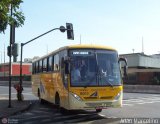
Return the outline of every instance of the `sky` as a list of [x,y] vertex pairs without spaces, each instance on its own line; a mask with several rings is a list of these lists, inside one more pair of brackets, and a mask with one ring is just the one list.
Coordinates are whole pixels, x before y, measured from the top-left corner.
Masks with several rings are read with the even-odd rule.
[[[72,23],[74,30],[74,40],[68,40],[66,32],[64,34],[58,30],[56,30],[24,46],[23,58],[32,58],[35,56],[42,56],[59,48],[63,46],[75,44],[84,44],[96,44],[101,45],[110,46],[116,49],[119,54],[124,54],[136,52],[142,52],[142,38],[143,42],[144,53],[148,55],[156,54],[160,53],[160,0],[78,0],[24,0],[20,7],[25,16],[25,22],[23,26],[16,29],[16,43],[24,43],[36,37],[41,34],[50,30],[54,28],[59,28],[60,26],[64,26],[68,23]],[[4,46],[5,44],[5,54],[8,44],[9,46],[9,25],[4,34],[0,34],[0,56],[2,62],[3,60]],[[20,58],[20,47],[19,51],[18,62]],[[8,61],[8,57],[6,54],[6,61]]]

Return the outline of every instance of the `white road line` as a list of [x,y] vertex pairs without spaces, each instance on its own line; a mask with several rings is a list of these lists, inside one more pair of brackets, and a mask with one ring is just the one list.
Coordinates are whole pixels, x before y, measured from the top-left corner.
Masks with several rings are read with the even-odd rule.
[[124,100],[122,101],[129,102],[134,102],[147,100],[160,100],[160,98],[158,97],[147,97],[149,98],[144,97],[146,98],[142,98],[132,99]]
[[133,104],[123,104],[123,106],[133,106]]
[[160,97],[139,97],[141,98],[137,98],[131,99],[133,98],[124,100],[122,101],[129,101],[134,100],[132,101],[136,100],[149,99],[160,99]]
[[33,95],[33,93],[31,92],[27,92],[29,93],[22,93],[25,95]]
[[106,117],[106,115],[101,114],[97,114],[103,117]]
[[135,100],[134,101],[132,100],[128,101],[124,101],[125,103],[129,103],[133,102],[131,103],[143,102],[143,100],[137,100],[139,99]]
[[135,98],[124,100],[123,101],[123,106],[130,106],[136,105],[140,104],[138,105],[144,104],[155,103],[160,102],[160,96],[159,98],[160,95],[154,95],[150,97],[138,97],[137,99]]
[[[0,96],[8,96],[8,94],[0,94]],[[10,93],[13,94],[18,94],[16,93]]]
[[[6,97],[1,97],[0,95],[0,100],[8,100],[10,98]],[[17,98],[11,98],[13,100]]]
[[151,103],[155,103],[160,102],[160,101],[151,101],[153,102],[148,102],[136,103],[138,104],[142,104]]
[[4,100],[9,98],[6,97],[1,97],[0,95],[0,100]]
[[[32,92],[27,92],[29,93],[23,93],[21,94],[29,95],[33,95]],[[8,96],[8,94],[0,94],[0,96]],[[11,93],[13,95],[18,93]]]

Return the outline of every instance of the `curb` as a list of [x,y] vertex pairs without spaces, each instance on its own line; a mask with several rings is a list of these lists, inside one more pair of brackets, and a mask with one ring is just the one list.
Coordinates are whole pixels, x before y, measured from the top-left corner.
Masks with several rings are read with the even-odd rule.
[[7,117],[15,115],[26,111],[30,109],[33,103],[30,102],[28,106],[25,108],[18,111],[14,112],[11,114],[7,116]]
[[0,119],[7,118],[14,115],[24,112],[30,109],[33,103],[30,101],[29,100],[29,104],[24,108],[20,110],[16,110],[13,112],[9,114],[3,115],[5,116],[0,116]]

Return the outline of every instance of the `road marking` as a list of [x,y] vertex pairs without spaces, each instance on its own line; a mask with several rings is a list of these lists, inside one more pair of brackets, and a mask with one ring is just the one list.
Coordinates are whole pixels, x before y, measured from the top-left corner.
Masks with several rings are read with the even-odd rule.
[[22,93],[25,95],[33,95],[33,93],[31,92],[27,92],[29,93]]
[[[21,94],[29,95],[33,95],[32,92],[26,92],[28,93],[23,93]],[[8,96],[8,94],[0,94],[0,96]],[[18,93],[11,93],[13,95]]]
[[0,100],[5,100],[9,98],[6,97],[1,97],[0,95]]
[[103,117],[106,117],[106,115],[101,114],[97,114]]
[[122,105],[127,106],[131,106],[136,105],[140,104],[138,105],[144,104],[155,103],[160,102],[160,95],[152,95],[154,96],[147,97],[143,97],[133,98],[125,100],[123,100],[123,101],[124,104]]
[[123,106],[133,106],[133,104],[123,104]]
[[[8,100],[9,98],[8,97],[4,97],[0,96],[0,100]],[[17,98],[11,98],[11,100],[15,100]]]

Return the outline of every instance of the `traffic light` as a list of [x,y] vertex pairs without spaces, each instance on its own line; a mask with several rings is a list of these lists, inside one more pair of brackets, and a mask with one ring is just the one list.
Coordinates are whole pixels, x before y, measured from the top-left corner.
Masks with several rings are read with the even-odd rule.
[[18,51],[18,45],[19,44],[15,43],[12,45],[12,49],[13,61],[16,62],[17,61]]
[[12,55],[17,57],[18,55],[18,44],[16,43],[15,42],[12,46]]
[[71,40],[75,40],[74,39],[73,27],[72,23],[66,23],[67,34],[67,38]]
[[10,56],[11,56],[11,50],[9,45],[7,48],[7,55]]

